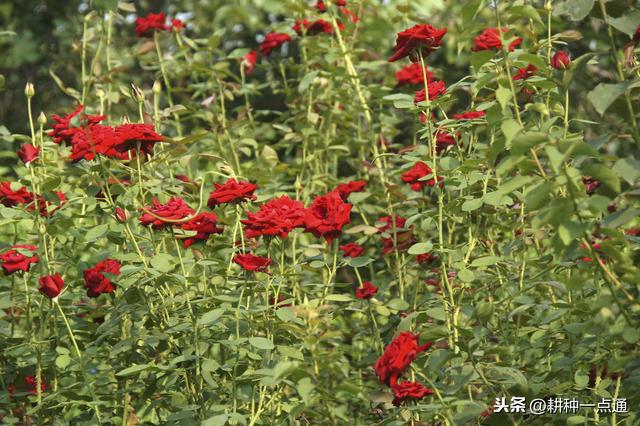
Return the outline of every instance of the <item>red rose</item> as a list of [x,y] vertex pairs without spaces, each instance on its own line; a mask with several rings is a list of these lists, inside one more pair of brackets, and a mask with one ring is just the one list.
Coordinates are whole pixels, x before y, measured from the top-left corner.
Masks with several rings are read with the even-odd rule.
[[157,14],[153,13],[149,13],[146,17],[137,17],[135,21],[135,32],[137,37],[145,37],[153,35],[153,31],[163,31],[170,30],[172,27],[165,25],[166,17],[163,11]]
[[[411,85],[415,85],[424,84],[424,77],[422,67],[420,63],[413,63],[406,66],[396,72],[397,86]],[[425,64],[425,71],[427,79],[427,83],[431,81],[433,77],[433,73],[428,70]]]
[[[328,34],[332,34],[333,30],[331,23],[322,19],[314,20],[316,21],[311,22],[306,19],[301,19],[296,21],[292,28],[299,36],[305,35],[316,35],[322,33]],[[338,24],[339,28],[342,29],[344,28],[344,24]]]
[[268,272],[268,268],[272,262],[272,259],[251,254],[247,253],[248,254],[236,254],[233,258],[233,262],[239,265],[244,269],[248,271],[259,272]]
[[93,298],[105,293],[113,293],[115,289],[114,285],[108,277],[103,274],[106,273],[116,276],[120,274],[121,263],[116,260],[108,258],[98,263],[93,267],[84,271],[83,274],[85,283],[84,288],[87,289],[87,296]]
[[344,257],[349,257],[354,258],[358,257],[363,254],[364,249],[365,248],[355,243],[348,243],[348,244],[340,246],[339,248],[343,253]]
[[592,195],[599,187],[601,184],[601,182],[594,178],[590,176],[583,176],[582,179],[583,184],[588,195]]
[[450,147],[456,145],[456,140],[455,136],[445,131],[438,131],[435,136],[436,146],[436,153],[440,153],[446,150]]
[[243,67],[246,75],[250,75],[253,71],[258,58],[258,53],[256,50],[252,50],[246,54],[243,58],[241,66]]
[[40,149],[29,143],[23,144],[17,152],[18,156],[25,165],[25,166],[29,166],[31,162],[39,157],[39,150]]
[[378,229],[378,232],[383,233],[389,231],[393,229],[400,229],[404,228],[406,223],[407,219],[397,215],[396,214],[395,218],[388,216],[383,217],[377,220],[377,223],[381,223],[383,225],[381,226],[376,225]]
[[269,56],[273,50],[279,47],[286,42],[292,41],[289,35],[282,33],[271,32],[266,35],[263,41],[259,46],[259,51],[262,56]]
[[235,179],[229,179],[226,183],[222,184],[214,183],[215,190],[210,193],[208,204],[209,208],[213,208],[220,204],[247,201],[254,201],[256,197],[253,192],[257,189],[257,185],[244,181],[239,181]]
[[521,80],[525,80],[533,76],[538,70],[538,68],[531,64],[530,64],[526,66],[528,67],[519,68],[516,73],[513,77],[513,80],[516,81]]
[[398,378],[402,374],[421,352],[425,351],[431,346],[431,342],[427,342],[422,345],[418,343],[419,336],[409,332],[402,332],[386,347],[384,353],[376,362],[374,368],[377,375],[381,383],[392,386],[396,385]]
[[323,0],[317,0],[316,5],[315,3],[314,8],[318,10],[321,14],[322,13],[326,12],[326,6]]
[[179,19],[175,18],[170,21],[172,22],[171,29],[174,31],[178,32],[185,28],[185,24]]
[[396,44],[393,49],[395,52],[388,60],[392,62],[408,56],[412,62],[417,62],[419,57],[417,52],[420,48],[425,57],[440,46],[442,38],[447,31],[447,27],[439,30],[432,26],[427,24],[419,24],[397,34]]
[[189,221],[182,224],[182,229],[189,231],[196,231],[195,235],[185,239],[183,242],[183,247],[188,248],[193,244],[200,241],[204,241],[208,239],[211,234],[219,234],[223,232],[222,228],[217,227],[218,218],[214,213],[204,212],[206,213],[201,213]]
[[[37,395],[38,391],[37,390],[37,381],[35,377],[36,376],[30,375],[29,376],[25,376],[24,381],[27,392],[31,394],[32,395]],[[41,388],[41,392],[45,392],[46,388],[46,383],[43,377],[41,376],[40,384]]]
[[54,143],[58,144],[65,143],[70,145],[75,134],[83,131],[81,127],[91,126],[99,123],[107,117],[103,116],[81,114],[84,109],[84,105],[79,105],[75,111],[62,117],[55,115],[51,116],[56,123],[48,134],[53,138]]
[[12,207],[21,204],[27,204],[33,202],[33,194],[28,191],[25,186],[13,191],[11,182],[3,181],[5,182],[0,182],[0,203],[7,207]]
[[363,192],[368,184],[364,181],[361,180],[357,181],[352,181],[338,185],[334,188],[333,192],[337,192],[343,200],[347,201],[346,200],[351,193],[356,192]]
[[483,117],[487,114],[483,111],[468,111],[459,114],[455,114],[454,113],[453,118],[457,120],[467,120],[478,119]]
[[410,399],[421,400],[424,396],[433,394],[432,390],[424,387],[423,385],[417,382],[413,382],[405,381],[406,382],[401,382],[391,386],[395,396],[393,403],[396,407],[400,406],[403,401]]
[[[484,30],[481,34],[474,38],[474,45],[471,50],[474,51],[478,51],[498,49],[502,49],[502,44],[500,37],[499,30],[496,28],[489,28]],[[512,51],[522,42],[522,38],[517,38],[511,42],[508,48],[509,51]],[[503,28],[500,30],[504,33],[508,32],[508,28]]]
[[343,226],[350,222],[350,213],[353,206],[349,203],[345,203],[337,192],[331,192],[322,196],[317,196],[311,206],[307,209],[304,221],[306,232],[310,232],[317,237],[324,237],[329,244],[342,233]]
[[428,253],[424,253],[416,256],[416,260],[418,264],[428,266],[437,260],[438,260],[438,257],[434,255]]
[[355,295],[359,299],[370,299],[376,295],[378,291],[378,287],[374,285],[369,281],[364,281],[362,287],[357,287]]
[[[434,81],[428,83],[428,90],[429,100],[432,101],[436,99],[441,95],[446,94],[446,87],[444,81]],[[426,97],[425,90],[423,89],[416,92],[414,99],[414,103],[417,104],[421,102],[426,101]]]
[[[105,152],[101,152],[108,156],[115,158],[121,158],[124,153],[137,150],[138,144],[140,144],[140,149],[141,153],[152,154],[155,143],[162,141],[163,137],[154,131],[154,126],[150,124],[126,124],[115,127],[115,134],[116,140],[106,148]],[[110,155],[110,150],[114,150],[121,155]],[[129,159],[129,156],[124,157]]]
[[55,298],[59,295],[61,291],[64,286],[64,282],[61,276],[56,272],[55,274],[42,277],[39,280],[40,285],[39,290],[40,292],[51,299]]
[[304,206],[300,201],[292,200],[287,195],[273,199],[262,205],[258,211],[254,213],[247,213],[247,219],[241,221],[245,226],[245,237],[252,238],[260,236],[278,236],[285,239],[293,229],[303,226],[304,222],[305,212]]
[[551,59],[550,65],[554,68],[560,70],[564,70],[570,67],[571,63],[571,59],[568,53],[562,50],[557,50]]
[[[412,168],[406,172],[402,174],[402,181],[406,183],[410,184],[411,189],[415,191],[419,191],[423,188],[427,186],[433,187],[435,185],[435,181],[433,177],[427,180],[422,180],[423,177],[428,176],[433,174],[432,169],[425,163],[420,161],[416,162]],[[438,181],[444,179],[440,176],[438,176]]]
[[143,226],[148,226],[150,225],[157,230],[163,229],[168,226],[172,226],[175,222],[195,214],[195,211],[188,206],[182,198],[173,197],[165,204],[161,204],[156,197],[154,198],[152,206],[146,208],[147,211],[138,219]]
[[115,207],[115,215],[118,221],[122,222],[122,223],[126,222],[129,218],[129,213],[125,210],[119,207]]
[[[37,263],[39,260],[38,256],[32,254],[37,251],[37,246],[27,245],[14,245],[12,248],[0,255],[0,262],[2,262],[2,268],[6,276],[18,271],[28,272],[31,265]],[[26,255],[20,252],[26,252]]]
[[[58,191],[55,194],[60,204],[52,208],[51,207],[52,203],[40,195],[36,196],[38,203],[39,212],[41,216],[47,217],[52,214],[60,208],[66,203],[66,194]],[[30,211],[35,211],[35,202],[31,202],[26,208]]]

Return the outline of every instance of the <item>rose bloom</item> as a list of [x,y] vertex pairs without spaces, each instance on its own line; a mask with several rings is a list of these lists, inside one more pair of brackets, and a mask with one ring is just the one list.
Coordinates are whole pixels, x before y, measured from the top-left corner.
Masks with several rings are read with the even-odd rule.
[[61,276],[56,272],[55,274],[42,277],[39,280],[40,285],[39,290],[40,292],[51,299],[55,298],[59,295],[61,291],[64,286],[64,282]]
[[233,258],[233,262],[239,265],[247,271],[258,272],[264,272],[268,273],[268,268],[272,262],[272,259],[251,254],[247,253],[248,254],[236,254]]
[[[422,178],[429,175],[433,174],[432,169],[425,163],[421,161],[416,162],[412,168],[406,172],[402,174],[402,181],[406,183],[410,184],[411,189],[415,191],[419,191],[423,188],[427,186],[433,187],[435,185],[435,181],[433,177],[427,180],[419,180]],[[440,176],[438,176],[438,181],[444,179]]]
[[223,232],[222,228],[217,227],[218,217],[213,213],[205,212],[199,214],[189,221],[182,224],[182,229],[188,231],[196,231],[196,234],[183,240],[183,247],[188,248],[193,244],[200,241],[205,241],[213,234],[219,234]]
[[[323,33],[328,34],[333,34],[333,29],[331,23],[322,19],[320,19],[313,21],[309,21],[306,19],[301,19],[296,21],[292,28],[299,36],[306,35],[315,35]],[[340,29],[345,28],[343,24],[339,23],[338,25]]]
[[[397,215],[396,214],[395,218],[388,216],[383,217],[377,220],[378,224],[379,223],[383,225],[381,226],[376,225],[380,233],[384,233],[393,229],[404,229],[407,219]],[[393,225],[395,221],[395,226]]]
[[456,138],[451,134],[445,131],[438,131],[435,136],[436,148],[436,153],[440,153],[446,150],[450,147],[456,145]]
[[601,184],[601,182],[594,178],[590,176],[583,176],[582,179],[583,184],[588,195],[592,195],[599,188]]
[[246,54],[243,58],[241,65],[242,66],[244,70],[246,75],[250,75],[253,71],[258,58],[258,53],[256,50],[252,50]]
[[373,284],[369,281],[364,281],[362,287],[357,287],[355,294],[358,299],[366,299],[366,300],[370,299],[376,295],[378,291],[378,287]]
[[[441,95],[446,94],[446,87],[444,81],[434,81],[428,83],[428,90],[429,100],[432,101],[436,99]],[[426,101],[426,94],[424,88],[415,93],[414,102],[416,104]]]
[[467,111],[462,113],[453,115],[453,119],[458,120],[469,120],[482,118],[486,116],[486,115],[485,111]]
[[[474,45],[471,50],[473,51],[494,50],[502,49],[502,44],[500,37],[499,30],[496,28],[487,28],[479,35],[474,38]],[[523,41],[522,38],[517,38],[509,44],[508,49],[509,51],[513,51]],[[508,32],[508,28],[501,28],[502,33]]]
[[[97,124],[104,120],[107,116],[89,115],[83,114],[84,106],[80,104],[75,111],[62,117],[55,115],[51,116],[56,123],[48,134],[53,138],[54,143],[59,144],[63,143],[70,144],[74,135],[78,132],[82,132],[83,131],[81,127],[90,126]],[[78,117],[77,122],[80,126],[80,127],[73,126],[71,121]]]
[[562,50],[557,50],[551,59],[550,65],[554,68],[560,70],[564,70],[570,67],[571,63],[571,59],[568,53]]
[[344,201],[345,201],[351,193],[356,192],[363,192],[368,184],[364,181],[360,180],[358,181],[352,181],[338,185],[334,188],[333,192],[337,192]]
[[436,50],[440,46],[442,38],[447,33],[447,28],[439,29],[427,24],[419,24],[397,34],[396,44],[393,49],[395,52],[388,60],[392,62],[408,56],[412,62],[417,62],[419,59],[418,51],[422,51],[423,56],[428,56],[431,52]]
[[364,249],[365,248],[360,245],[355,243],[348,243],[348,244],[340,246],[339,249],[343,252],[343,256],[346,257],[354,258],[358,257],[363,254]]
[[31,162],[39,157],[39,150],[40,149],[29,143],[23,144],[17,152],[18,156],[25,165],[25,166],[29,166]]
[[226,183],[222,184],[214,183],[215,190],[210,193],[208,204],[209,208],[213,208],[220,204],[229,203],[233,203],[245,201],[252,201],[256,199],[254,192],[257,188],[257,185],[244,181],[239,181],[235,179],[229,179]]
[[[18,271],[28,272],[31,265],[37,263],[39,260],[38,256],[32,254],[37,251],[37,247],[32,245],[14,245],[13,247],[0,255],[0,260],[5,275],[10,275]],[[26,252],[31,252],[31,255],[27,255],[20,253],[17,249]]]
[[170,21],[172,22],[171,29],[174,31],[178,32],[185,28],[185,26],[184,22],[179,19],[175,18]]
[[[396,72],[397,86],[412,85],[424,84],[424,77],[422,67],[420,63],[413,63],[406,66]],[[427,82],[430,82],[433,78],[433,73],[429,71],[425,64],[425,70]]]
[[5,181],[0,182],[0,203],[7,207],[13,207],[20,204],[27,204],[33,202],[34,197],[32,193],[28,191],[26,187],[22,187],[14,191],[11,187],[12,186],[11,182]]
[[116,260],[108,258],[98,263],[93,267],[84,271],[83,274],[85,283],[84,288],[87,289],[87,296],[94,298],[104,293],[113,293],[115,289],[114,285],[108,277],[103,274],[106,273],[113,275],[120,275],[121,264]]
[[154,198],[152,206],[145,209],[156,215],[154,216],[146,212],[138,219],[143,226],[147,226],[151,225],[156,230],[164,229],[165,227],[174,225],[174,221],[178,221],[194,214],[196,212],[188,206],[183,199],[177,197],[173,197],[165,204],[161,204],[156,197]]
[[305,209],[303,204],[299,201],[290,199],[287,195],[271,200],[262,205],[258,211],[254,213],[247,213],[247,219],[240,221],[244,225],[245,235],[248,239],[260,236],[278,236],[285,239],[293,229],[304,226]]
[[412,399],[417,400],[421,400],[424,396],[433,394],[432,390],[424,387],[423,385],[417,382],[412,382],[406,381],[395,384],[392,388],[395,397],[393,401],[394,406],[399,407],[405,400]]
[[427,342],[422,345],[418,343],[419,336],[409,332],[402,332],[386,347],[384,352],[374,365],[374,369],[381,383],[392,386],[396,385],[398,378],[416,358],[420,353],[425,351],[431,346],[431,342]]
[[[32,375],[27,375],[29,376],[25,376],[24,381],[27,392],[32,395],[37,395],[38,391],[37,390],[37,379]],[[46,388],[46,383],[44,377],[41,376],[40,383],[41,388],[41,392],[45,392]]]
[[416,256],[416,260],[418,264],[428,266],[432,263],[439,259],[438,258],[438,257],[434,255],[428,253],[424,253]]
[[523,80],[525,80],[533,76],[538,70],[538,68],[531,64],[530,64],[525,67],[517,69],[517,71],[513,78],[514,81]]
[[304,219],[305,231],[311,233],[317,237],[324,237],[328,243],[341,235],[343,226],[350,222],[350,213],[353,206],[352,204],[344,202],[338,193],[334,192],[329,192],[328,194],[316,197],[312,205],[306,210],[306,214]]
[[145,37],[153,35],[153,31],[166,31],[171,29],[171,27],[165,24],[166,18],[164,12],[156,13],[150,13],[145,17],[137,17],[135,21],[135,32],[137,37]]
[[289,35],[282,33],[271,32],[266,35],[263,41],[259,46],[259,51],[262,56],[269,56],[273,50],[279,47],[286,42],[292,41]]

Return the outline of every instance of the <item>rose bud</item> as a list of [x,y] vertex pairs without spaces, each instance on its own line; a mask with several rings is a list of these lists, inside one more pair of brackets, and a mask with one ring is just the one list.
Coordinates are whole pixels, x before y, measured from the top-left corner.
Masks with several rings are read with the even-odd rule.
[[551,59],[550,65],[554,68],[560,70],[564,70],[570,67],[571,61],[569,54],[562,50],[560,50],[555,52],[555,53]]
[[115,215],[117,220],[124,223],[128,220],[130,216],[128,212],[120,207],[116,207],[115,210]]
[[24,164],[28,167],[31,162],[39,157],[39,150],[40,149],[29,143],[23,144],[17,152],[18,156]]
[[40,285],[39,291],[46,296],[52,299],[58,297],[65,283],[57,271],[54,275],[44,276],[39,279]]

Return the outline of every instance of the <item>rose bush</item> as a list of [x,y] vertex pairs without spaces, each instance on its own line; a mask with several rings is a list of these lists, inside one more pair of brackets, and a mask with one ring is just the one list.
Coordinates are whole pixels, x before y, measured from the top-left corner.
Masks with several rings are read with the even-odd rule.
[[[5,90],[15,98],[10,112],[0,108],[2,145],[0,195],[0,421],[7,424],[334,424],[612,424],[637,424],[639,396],[640,132],[637,122],[639,75],[635,50],[640,39],[640,11],[621,1],[464,2],[301,0],[177,1],[155,9],[151,2],[78,1],[76,17],[56,23],[54,45],[69,48],[47,52],[49,79],[28,80],[1,58],[0,83],[20,81],[23,97],[8,83]],[[576,398],[594,408],[538,416],[499,412],[495,397]],[[23,30],[20,14],[5,35],[14,49]],[[602,397],[627,401],[612,413],[596,409]],[[28,13],[41,13],[52,5],[45,2]]]

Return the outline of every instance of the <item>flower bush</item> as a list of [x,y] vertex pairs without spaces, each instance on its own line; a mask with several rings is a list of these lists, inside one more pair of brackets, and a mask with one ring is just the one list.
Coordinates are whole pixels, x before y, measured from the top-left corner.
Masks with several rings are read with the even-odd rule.
[[[72,39],[62,62],[50,51],[46,77],[27,82],[20,73],[0,68],[0,88],[16,96],[10,112],[0,108],[3,176],[0,182],[0,421],[7,424],[201,424],[205,425],[328,424],[637,424],[640,383],[639,344],[640,226],[640,132],[637,121],[639,75],[635,52],[640,36],[640,11],[620,1],[461,2],[300,0],[176,1],[158,11],[147,2],[106,1],[76,2],[76,17],[58,25],[60,46]],[[578,411],[538,415],[503,412],[493,405],[497,397],[574,398],[591,405]],[[596,409],[601,398],[625,399],[631,409],[611,413]],[[11,86],[18,80],[24,97]]]

